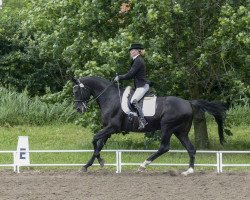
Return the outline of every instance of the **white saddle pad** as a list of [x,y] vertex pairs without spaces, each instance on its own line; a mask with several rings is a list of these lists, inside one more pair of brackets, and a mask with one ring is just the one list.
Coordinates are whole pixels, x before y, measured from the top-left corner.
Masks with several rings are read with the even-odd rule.
[[[155,115],[156,105],[156,96],[152,96],[154,97],[144,97],[143,100],[142,113],[143,111],[144,116],[153,116]],[[123,111],[127,114],[133,114],[131,115],[137,116],[137,113],[131,111],[128,106],[128,97],[130,93],[131,89],[131,86],[128,86],[125,90],[122,97],[122,102],[121,106]]]

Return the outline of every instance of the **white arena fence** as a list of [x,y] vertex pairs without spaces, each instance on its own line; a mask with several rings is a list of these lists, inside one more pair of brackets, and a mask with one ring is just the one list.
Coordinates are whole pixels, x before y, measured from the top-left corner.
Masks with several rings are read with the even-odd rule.
[[[13,167],[13,170],[18,173],[20,172],[20,167],[26,167],[59,166],[83,166],[84,164],[85,163],[75,164],[77,163],[65,164],[34,164],[34,163],[26,165],[21,165],[17,163],[15,163],[15,158],[18,154],[23,153],[27,153],[31,154],[36,153],[86,153],[93,152],[93,150],[31,150],[27,151],[0,151],[0,154],[12,154],[13,156],[13,163],[11,164],[1,164],[0,162],[0,167]],[[242,164],[227,164],[223,163],[223,155],[226,154],[250,154],[250,151],[197,151],[197,153],[202,154],[216,154],[215,160],[215,164],[195,164],[195,166],[201,166],[212,167],[216,168],[217,172],[219,173],[223,172],[223,167],[250,167],[250,163]],[[121,173],[122,169],[122,166],[130,166],[134,165],[138,166],[142,163],[133,163],[123,162],[122,159],[122,154],[125,153],[152,153],[157,151],[155,150],[102,150],[102,152],[108,152],[115,153],[116,156],[115,163],[111,163],[107,164],[105,162],[105,166],[115,166],[116,168],[116,173]],[[156,160],[149,165],[151,166],[188,166],[188,164],[184,164],[176,163],[178,164],[170,163],[157,163],[157,160]],[[167,153],[187,153],[187,151],[183,150],[171,150]],[[95,165],[100,165],[98,164],[92,164]]]

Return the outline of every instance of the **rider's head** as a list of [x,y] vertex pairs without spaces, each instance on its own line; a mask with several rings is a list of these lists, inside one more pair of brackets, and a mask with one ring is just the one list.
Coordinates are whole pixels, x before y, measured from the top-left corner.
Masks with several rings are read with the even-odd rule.
[[131,44],[131,45],[129,49],[130,54],[131,58],[132,58],[140,54],[141,55],[145,54],[144,53],[144,48],[142,44],[138,43],[135,43]]

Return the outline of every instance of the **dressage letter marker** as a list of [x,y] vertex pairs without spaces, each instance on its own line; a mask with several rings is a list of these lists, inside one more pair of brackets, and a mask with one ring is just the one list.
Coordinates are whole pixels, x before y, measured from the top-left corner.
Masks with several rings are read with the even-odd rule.
[[19,136],[18,139],[17,152],[15,158],[15,165],[18,166],[26,165],[30,165],[30,160],[28,150],[29,152],[29,147],[28,136]]

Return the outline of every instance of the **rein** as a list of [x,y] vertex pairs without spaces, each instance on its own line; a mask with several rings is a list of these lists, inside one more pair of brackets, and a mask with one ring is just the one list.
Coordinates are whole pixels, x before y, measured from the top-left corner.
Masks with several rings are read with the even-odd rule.
[[118,91],[120,103],[122,106],[121,94],[119,81],[118,79],[117,84]]

